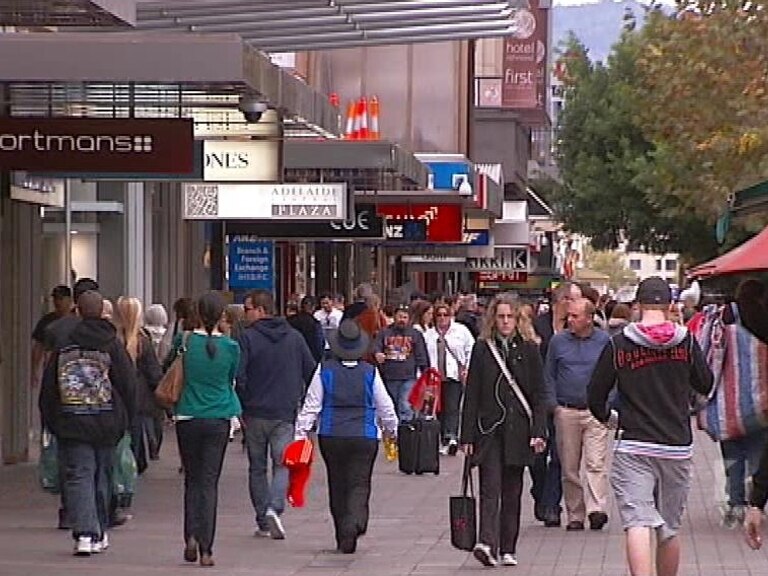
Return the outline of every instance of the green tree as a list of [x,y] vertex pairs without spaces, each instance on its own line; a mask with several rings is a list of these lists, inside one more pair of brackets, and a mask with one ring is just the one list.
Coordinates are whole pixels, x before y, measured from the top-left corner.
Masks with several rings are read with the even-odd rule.
[[558,159],[563,181],[563,186],[552,188],[551,201],[554,209],[567,228],[590,237],[596,249],[611,249],[626,241],[630,249],[660,252],[680,252],[694,260],[707,258],[717,251],[712,229],[706,221],[694,213],[677,210],[680,199],[653,197],[648,191],[654,181],[655,144],[647,139],[637,121],[638,112],[644,105],[639,97],[637,61],[644,50],[642,33],[627,28],[605,64],[591,62],[583,45],[572,35],[564,48],[566,67],[565,105],[558,128]]
[[621,253],[613,250],[596,250],[589,248],[584,252],[584,260],[586,267],[609,277],[609,287],[615,290],[625,285],[637,282],[637,275],[627,267]]
[[641,34],[642,50],[637,56],[637,95],[642,106],[637,107],[637,122],[643,133],[654,144],[641,184],[649,199],[670,215],[695,214],[711,223],[728,208],[728,199],[739,189],[766,178],[768,153],[768,11],[764,2],[746,0],[678,1],[679,12],[673,18],[658,12],[651,14]]

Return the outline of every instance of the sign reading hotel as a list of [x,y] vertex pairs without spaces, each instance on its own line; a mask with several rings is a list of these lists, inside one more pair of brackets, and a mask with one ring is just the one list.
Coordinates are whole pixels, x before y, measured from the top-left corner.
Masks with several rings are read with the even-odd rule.
[[504,39],[504,44],[501,104],[504,108],[526,109],[545,108],[545,83],[547,60],[548,10],[536,6],[529,9],[518,9],[513,17],[516,25],[516,32]]
[[184,200],[184,218],[204,220],[230,220],[321,221],[346,220],[348,202],[347,185],[343,183],[323,184],[196,184],[188,183],[183,186]]
[[114,173],[174,173],[191,174],[194,169],[194,150],[193,123],[190,119],[75,118],[11,117],[0,119],[0,169],[36,172],[80,173],[87,172]]

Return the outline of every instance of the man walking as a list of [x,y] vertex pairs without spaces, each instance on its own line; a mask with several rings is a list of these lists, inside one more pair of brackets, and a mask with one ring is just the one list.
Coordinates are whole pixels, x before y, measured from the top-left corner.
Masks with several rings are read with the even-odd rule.
[[[627,556],[631,576],[652,576],[653,570],[652,530],[656,532],[656,576],[677,576],[680,559],[680,543],[677,535],[689,492],[692,466],[692,434],[690,425],[689,404],[692,390],[707,395],[713,386],[713,378],[697,342],[685,328],[667,320],[672,297],[670,288],[662,278],[652,277],[641,282],[637,291],[641,320],[630,324],[620,334],[613,336],[601,354],[589,386],[589,408],[596,419],[604,423],[616,421],[619,428],[611,475],[611,481],[626,537]],[[616,385],[620,401],[618,415],[607,406],[609,395]]]
[[317,363],[321,362],[325,345],[325,337],[324,332],[320,323],[313,315],[315,304],[314,298],[310,296],[306,296],[301,299],[299,308],[296,313],[286,318],[288,322],[294,329],[300,332],[308,346],[312,355]]
[[[295,421],[306,387],[311,380],[316,363],[302,335],[291,327],[284,318],[274,317],[274,300],[270,291],[256,290],[246,295],[244,307],[253,322],[241,335],[241,362],[237,383],[237,391],[242,405],[249,462],[249,491],[256,516],[257,536],[270,536],[274,539],[285,539],[285,531],[280,518],[284,510],[289,478],[288,471],[283,464],[284,449],[293,440]],[[272,462],[272,483],[267,479],[268,457]]]
[[409,324],[409,311],[407,305],[401,305],[395,313],[394,324],[384,329],[379,333],[374,350],[376,361],[379,365],[386,388],[398,412],[398,417],[401,422],[411,421],[415,415],[408,399],[409,395],[415,384],[418,372],[423,372],[430,366],[423,335]]
[[86,556],[101,552],[108,547],[107,529],[109,524],[113,451],[128,428],[134,414],[135,384],[132,364],[123,345],[117,340],[115,328],[109,321],[102,319],[103,299],[98,293],[90,291],[78,296],[78,307],[81,320],[66,337],[61,346],[52,356],[44,375],[40,398],[40,406],[43,424],[56,435],[65,459],[65,479],[62,487],[66,494],[67,512],[75,542],[75,555]]
[[[547,422],[549,437],[543,452],[534,456],[534,463],[530,470],[532,482],[531,493],[534,500],[534,515],[536,519],[543,522],[546,527],[559,527],[561,523],[561,504],[562,496],[561,467],[557,449],[557,434],[553,416],[549,415]],[[563,282],[552,292],[551,307],[549,311],[536,317],[534,321],[534,328],[541,341],[539,347],[543,363],[545,363],[550,342],[553,336],[567,330],[568,307],[571,302],[581,297],[581,291],[578,285],[568,282]]]
[[[568,303],[568,330],[556,334],[550,341],[545,364],[545,382],[547,387],[548,403],[554,414],[554,421],[557,432],[557,448],[562,470],[561,478],[568,522],[567,531],[579,531],[584,529],[585,519],[589,519],[591,530],[601,530],[608,520],[606,512],[608,485],[606,470],[609,440],[609,432],[606,426],[590,415],[587,404],[587,388],[593,370],[609,338],[605,332],[593,326],[594,306],[589,300],[581,298]],[[586,471],[586,486],[581,481],[581,469],[583,459]]]

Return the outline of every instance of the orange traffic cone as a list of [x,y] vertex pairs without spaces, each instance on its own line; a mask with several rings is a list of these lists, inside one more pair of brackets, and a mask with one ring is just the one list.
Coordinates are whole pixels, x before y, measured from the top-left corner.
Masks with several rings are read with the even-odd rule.
[[345,139],[354,139],[354,135],[356,114],[356,105],[354,101],[350,101],[347,107],[346,118],[345,134],[344,135]]
[[370,103],[370,140],[380,140],[380,130],[379,126],[380,108],[380,104],[378,98],[372,95]]
[[358,139],[363,140],[370,140],[370,134],[368,122],[368,116],[367,99],[363,97],[359,100],[358,107],[358,116],[360,124],[360,128],[358,134]]

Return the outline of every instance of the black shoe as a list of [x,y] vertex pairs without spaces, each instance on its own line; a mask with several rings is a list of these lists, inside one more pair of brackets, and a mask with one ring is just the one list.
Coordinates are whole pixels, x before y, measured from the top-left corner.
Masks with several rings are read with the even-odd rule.
[[119,509],[118,509],[110,516],[109,523],[109,528],[115,528],[124,525],[132,516]]
[[546,508],[543,504],[535,503],[534,510],[534,516],[537,521],[542,522],[546,522]]
[[543,520],[545,527],[561,527],[561,520],[560,513],[555,510],[550,510],[546,512]]
[[356,552],[357,538],[346,538],[339,541],[338,550],[343,554],[352,554]]
[[590,530],[601,530],[605,525],[608,521],[608,516],[603,512],[594,512],[589,514],[588,518],[590,523]]
[[583,522],[579,521],[572,521],[567,524],[566,529],[568,531],[582,531],[585,529],[584,524]]

